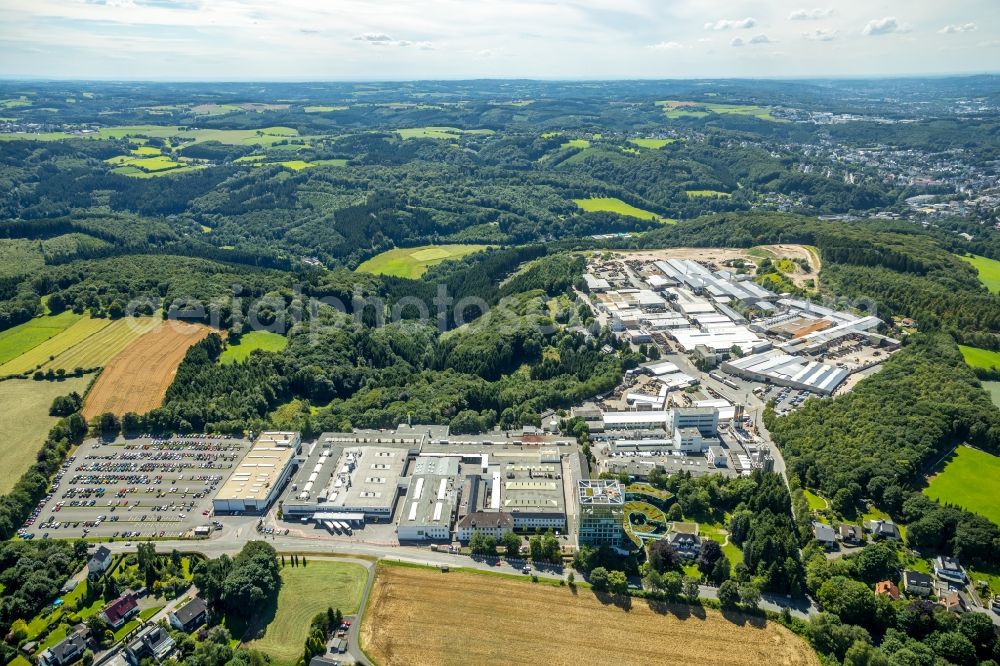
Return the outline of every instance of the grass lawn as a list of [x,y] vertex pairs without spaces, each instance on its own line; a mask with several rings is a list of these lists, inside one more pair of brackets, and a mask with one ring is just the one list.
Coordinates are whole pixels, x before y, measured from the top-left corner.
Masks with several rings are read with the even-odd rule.
[[82,315],[73,314],[70,310],[54,316],[37,317],[22,324],[0,332],[0,364],[4,364],[37,346],[65,330],[81,319]]
[[574,202],[582,209],[587,212],[609,212],[640,219],[652,220],[659,219],[655,213],[635,207],[617,198],[589,198],[587,199],[574,199]]
[[1000,261],[976,255],[962,257],[963,260],[971,264],[978,272],[980,281],[993,293],[1000,293]]
[[959,345],[960,350],[966,363],[973,368],[981,368],[988,369],[992,367],[1000,368],[1000,352],[961,345]]
[[486,249],[488,245],[464,244],[454,245],[432,245],[413,248],[398,248],[384,252],[367,260],[357,267],[356,271],[415,279],[419,278],[431,266],[441,263],[446,260],[457,259],[478,251]]
[[1000,495],[1000,458],[967,446],[960,446],[946,464],[943,470],[931,478],[929,485],[923,492],[933,499],[953,504],[979,514],[1000,525],[1000,504],[997,500]]
[[252,641],[249,646],[271,656],[279,666],[291,665],[300,657],[311,620],[318,613],[330,607],[339,608],[344,615],[356,614],[367,578],[367,571],[359,564],[343,562],[310,560],[306,566],[293,567],[287,566],[281,570],[282,585],[278,597],[276,609],[269,609],[273,616],[266,626],[262,637]]
[[825,499],[808,490],[803,490],[803,494],[811,510],[823,510],[829,507]]
[[62,381],[35,381],[31,379],[17,379],[0,382],[0,427],[0,458],[4,465],[4,473],[0,478],[0,493],[6,493],[24,472],[35,462],[36,456],[48,432],[59,418],[48,415],[49,408],[54,398],[75,391],[83,394],[92,377],[86,375],[79,378],[69,378]]
[[251,352],[258,349],[271,352],[279,352],[284,350],[288,342],[286,337],[276,333],[263,331],[253,331],[242,336],[238,344],[229,344],[220,357],[220,363],[227,364],[245,360]]

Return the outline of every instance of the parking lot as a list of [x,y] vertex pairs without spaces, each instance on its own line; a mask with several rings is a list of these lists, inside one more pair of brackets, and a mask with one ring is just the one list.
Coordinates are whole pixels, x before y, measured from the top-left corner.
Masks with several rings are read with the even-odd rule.
[[176,436],[170,439],[136,438],[108,443],[96,439],[87,441],[66,461],[54,480],[52,492],[40,504],[22,530],[22,537],[29,538],[119,537],[124,538],[190,536],[196,527],[212,525],[212,495],[219,486],[226,481],[249,448],[249,441],[223,437]]

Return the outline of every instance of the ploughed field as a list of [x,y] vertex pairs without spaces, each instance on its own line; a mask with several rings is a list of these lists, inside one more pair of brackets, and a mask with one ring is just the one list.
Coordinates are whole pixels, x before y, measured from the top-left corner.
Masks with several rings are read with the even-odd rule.
[[167,389],[189,347],[206,337],[211,331],[209,327],[165,320],[155,328],[130,344],[107,365],[87,396],[82,412],[87,419],[106,412],[122,415],[128,412],[145,413],[161,405]]

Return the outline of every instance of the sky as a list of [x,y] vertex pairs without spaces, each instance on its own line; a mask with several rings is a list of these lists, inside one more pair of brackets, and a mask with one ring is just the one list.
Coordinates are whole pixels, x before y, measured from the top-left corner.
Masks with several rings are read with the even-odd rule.
[[1000,72],[1000,0],[0,0],[0,78],[263,81],[456,79],[473,78],[602,79],[639,78],[876,76]]

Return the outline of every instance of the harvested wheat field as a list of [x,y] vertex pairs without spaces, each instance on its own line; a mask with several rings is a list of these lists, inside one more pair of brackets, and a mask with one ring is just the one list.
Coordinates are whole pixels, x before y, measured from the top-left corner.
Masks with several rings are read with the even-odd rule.
[[613,654],[613,663],[638,665],[657,664],[804,665],[819,665],[819,659],[804,641],[778,624],[758,618],[739,618],[732,622],[717,611],[676,605],[657,613],[643,600],[635,599],[629,611],[598,599],[588,588],[576,590],[483,574],[381,565],[361,627],[361,643],[367,655],[378,665],[529,663],[572,666],[599,661],[595,656]]
[[82,412],[87,419],[106,412],[122,415],[128,412],[144,413],[161,405],[165,393],[175,374],[177,368],[189,347],[206,337],[213,330],[205,326],[187,324],[175,321],[165,321],[129,345],[107,365],[87,396]]

